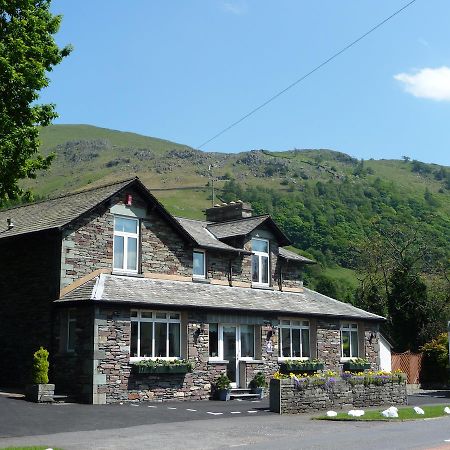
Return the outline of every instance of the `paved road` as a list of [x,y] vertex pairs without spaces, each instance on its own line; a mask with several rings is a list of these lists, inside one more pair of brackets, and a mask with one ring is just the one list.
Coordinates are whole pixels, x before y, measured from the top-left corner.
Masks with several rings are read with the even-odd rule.
[[[374,422],[333,422],[313,421],[308,415],[282,416],[269,412],[267,399],[260,402],[243,401],[239,402],[177,402],[142,404],[135,406],[130,404],[97,406],[72,404],[41,405],[27,402],[21,399],[0,396],[0,447],[27,445],[45,445],[59,447],[66,450],[79,449],[110,449],[185,448],[210,449],[246,446],[257,449],[281,448],[286,449],[432,449],[450,449],[450,417],[417,422],[390,423]],[[429,395],[416,395],[409,398],[410,405],[420,405],[434,403],[444,403],[450,406],[450,399],[446,393],[438,392]]]
[[154,449],[220,449],[242,447],[253,449],[302,449],[306,450],[329,449],[363,450],[382,449],[437,449],[450,449],[450,418],[446,417],[427,421],[394,423],[378,422],[341,422],[315,421],[303,416],[262,415],[240,418],[228,417],[220,419],[199,420],[139,426],[106,430],[62,433],[49,435],[2,439],[0,446],[43,445],[58,447],[69,450],[109,449],[113,450]]

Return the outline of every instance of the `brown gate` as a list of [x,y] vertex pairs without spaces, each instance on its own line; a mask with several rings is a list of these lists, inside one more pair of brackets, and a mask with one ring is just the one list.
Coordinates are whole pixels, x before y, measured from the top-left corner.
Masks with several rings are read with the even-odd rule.
[[402,353],[392,353],[391,357],[392,367],[392,371],[399,369],[407,375],[407,384],[419,384],[419,378],[421,367],[423,354],[419,353],[412,353],[409,351]]

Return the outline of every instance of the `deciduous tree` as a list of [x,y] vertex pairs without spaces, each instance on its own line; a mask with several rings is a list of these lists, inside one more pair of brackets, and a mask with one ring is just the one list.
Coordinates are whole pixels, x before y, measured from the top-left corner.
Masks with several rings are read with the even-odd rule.
[[39,153],[39,126],[47,126],[57,115],[53,104],[36,104],[40,91],[48,85],[49,80],[46,74],[66,56],[71,52],[71,46],[59,48],[54,39],[60,25],[61,17],[53,15],[50,11],[50,0],[0,0],[0,205],[11,199],[15,199],[24,194],[19,185],[19,181],[26,178],[34,178],[38,170],[48,168],[53,156],[44,156]]

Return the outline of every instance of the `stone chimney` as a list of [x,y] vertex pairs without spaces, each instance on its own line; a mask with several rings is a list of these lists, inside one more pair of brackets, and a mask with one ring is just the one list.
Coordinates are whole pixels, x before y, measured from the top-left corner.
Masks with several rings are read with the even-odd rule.
[[218,204],[213,207],[206,209],[206,220],[210,222],[222,222],[241,219],[244,218],[252,217],[252,209],[250,204],[239,200],[236,202],[232,202],[220,204]]

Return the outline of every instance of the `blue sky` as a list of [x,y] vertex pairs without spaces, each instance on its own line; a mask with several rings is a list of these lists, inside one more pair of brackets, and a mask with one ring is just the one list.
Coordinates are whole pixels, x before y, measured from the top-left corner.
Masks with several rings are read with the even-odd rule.
[[[266,0],[76,0],[52,0],[52,12],[64,15],[57,41],[62,45],[72,43],[74,52],[50,73],[51,84],[42,94],[42,101],[56,103],[60,118],[54,123],[83,123],[162,138],[196,147],[319,64],[405,4],[408,0],[285,0],[277,2]],[[359,158],[398,159],[405,155],[424,161],[450,165],[450,2],[446,0],[418,0],[413,5],[338,58],[249,118],[203,148],[207,151],[237,152],[254,149],[285,150],[295,148],[328,148],[345,152]]]

